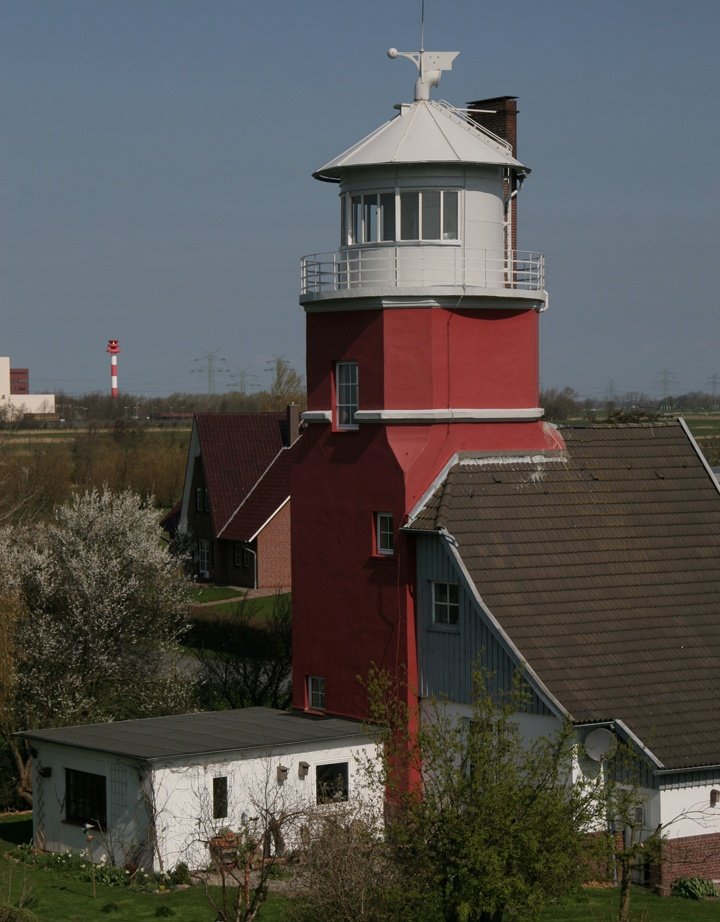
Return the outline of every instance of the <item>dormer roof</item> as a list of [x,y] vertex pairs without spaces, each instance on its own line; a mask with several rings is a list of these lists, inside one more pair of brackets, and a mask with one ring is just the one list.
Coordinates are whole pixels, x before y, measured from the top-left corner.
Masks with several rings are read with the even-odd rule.
[[420,100],[410,104],[401,104],[399,114],[312,174],[316,179],[339,183],[346,170],[362,167],[431,163],[486,165],[507,167],[518,172],[529,173],[528,169],[512,156],[511,146],[505,141],[483,128],[459,110],[446,103],[432,100]]

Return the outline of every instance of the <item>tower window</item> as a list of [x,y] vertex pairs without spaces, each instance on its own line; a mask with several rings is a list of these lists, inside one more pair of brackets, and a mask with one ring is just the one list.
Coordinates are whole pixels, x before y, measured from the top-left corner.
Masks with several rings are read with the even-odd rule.
[[400,240],[458,240],[458,192],[454,190],[424,190],[422,191],[404,191],[400,193]]
[[390,556],[394,554],[394,540],[393,517],[391,513],[377,513],[375,517],[375,546],[377,554]]
[[341,221],[342,226],[341,239],[342,245],[395,240],[395,193],[384,193],[358,194],[350,196],[350,223],[348,228],[347,196],[342,198]]
[[335,421],[337,429],[354,429],[358,427],[354,417],[359,407],[359,389],[358,366],[357,362],[338,362],[335,369],[336,375],[336,417]]
[[324,711],[326,706],[325,687],[325,678],[318,676],[309,676],[307,681],[308,701],[308,707],[312,710]]

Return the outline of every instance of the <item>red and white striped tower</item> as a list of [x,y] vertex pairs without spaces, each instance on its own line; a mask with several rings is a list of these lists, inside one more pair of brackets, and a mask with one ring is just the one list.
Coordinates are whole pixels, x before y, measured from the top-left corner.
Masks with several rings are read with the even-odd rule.
[[118,382],[118,361],[117,357],[120,350],[118,343],[119,341],[115,339],[110,339],[106,350],[111,356],[111,396],[116,399],[119,395]]

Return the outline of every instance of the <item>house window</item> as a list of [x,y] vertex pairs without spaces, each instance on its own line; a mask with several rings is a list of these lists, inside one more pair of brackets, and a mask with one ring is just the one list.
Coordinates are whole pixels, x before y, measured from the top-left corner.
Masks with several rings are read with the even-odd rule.
[[393,517],[391,513],[377,513],[375,519],[375,541],[376,553],[380,555],[394,555],[394,540]]
[[221,819],[227,817],[228,813],[228,780],[226,776],[213,778],[213,819]]
[[340,429],[356,429],[357,425],[353,416],[358,409],[359,386],[358,379],[358,362],[336,362],[336,426]]
[[195,512],[209,512],[210,508],[209,491],[205,488],[201,487],[197,487],[195,491]]
[[325,710],[325,704],[326,700],[325,693],[325,678],[316,676],[308,676],[308,705],[310,709],[320,711]]
[[107,823],[106,776],[65,768],[65,822],[80,825],[91,823],[104,829]]
[[348,781],[348,762],[344,762],[316,766],[316,791],[318,804],[335,803],[348,801],[349,786]]
[[233,560],[235,568],[241,568],[244,564],[244,549],[242,543],[235,541],[233,549]]
[[400,193],[400,240],[458,240],[458,192],[453,190],[424,190],[422,191],[404,191]]
[[459,616],[459,589],[458,584],[453,583],[435,582],[432,584],[433,590],[433,623],[443,625],[457,625]]
[[206,539],[198,539],[198,569],[200,577],[209,578],[210,574],[210,542]]

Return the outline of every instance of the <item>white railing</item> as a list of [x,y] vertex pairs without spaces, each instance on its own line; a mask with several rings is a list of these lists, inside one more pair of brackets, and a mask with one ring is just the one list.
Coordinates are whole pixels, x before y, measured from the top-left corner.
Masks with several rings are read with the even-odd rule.
[[510,289],[526,291],[542,291],[545,286],[543,254],[526,251],[465,250],[459,247],[419,247],[387,246],[350,248],[333,252],[304,256],[301,262],[301,295],[320,295],[355,289],[445,287],[456,287],[480,289]]

